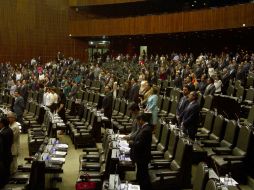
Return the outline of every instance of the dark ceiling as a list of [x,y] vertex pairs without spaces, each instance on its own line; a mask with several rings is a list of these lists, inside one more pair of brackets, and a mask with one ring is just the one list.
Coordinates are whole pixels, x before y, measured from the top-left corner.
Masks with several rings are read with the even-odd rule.
[[153,14],[158,14],[176,12],[207,8],[214,7],[218,7],[230,5],[252,2],[249,0],[196,0],[148,0],[141,2],[119,4],[95,6],[88,6],[80,7],[76,8],[77,11],[89,13],[93,15],[97,15],[97,17],[104,17],[109,18],[120,17],[137,16]]

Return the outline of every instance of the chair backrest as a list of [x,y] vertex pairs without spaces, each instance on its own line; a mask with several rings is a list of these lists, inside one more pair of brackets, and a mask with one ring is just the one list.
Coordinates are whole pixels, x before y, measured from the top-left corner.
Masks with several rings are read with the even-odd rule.
[[159,144],[157,145],[157,149],[161,151],[165,151],[166,150],[168,145],[168,141],[170,130],[168,126],[169,125],[164,125],[162,129],[161,139]]
[[241,80],[236,80],[235,83],[235,88],[238,89],[241,85]]
[[175,155],[177,145],[179,138],[179,132],[175,131],[171,131],[170,134],[168,145],[167,151],[165,152],[164,157],[167,159],[173,159]]
[[161,124],[161,120],[158,120],[157,125],[155,129],[155,134],[153,136],[153,140],[155,140],[154,144],[155,143],[158,144],[156,143],[160,142],[162,131],[163,125]]
[[234,94],[234,86],[233,85],[229,85],[227,89],[227,95],[229,96],[233,96]]
[[91,81],[90,80],[86,80],[85,86],[86,85],[88,87],[92,86],[91,85]]
[[89,98],[89,92],[87,91],[85,91],[83,97],[83,101],[84,101],[88,102]]
[[31,102],[31,103],[30,107],[29,112],[35,114],[36,110],[36,103],[35,102]]
[[217,115],[215,118],[213,126],[213,128],[212,132],[209,136],[210,139],[216,140],[220,140],[222,137],[224,130],[225,125],[224,127],[224,125],[225,121],[223,116],[221,115]]
[[170,99],[167,97],[165,97],[163,101],[162,110],[163,111],[168,112],[169,110],[170,103]]
[[249,88],[248,90],[247,88],[245,100],[250,101],[252,101],[253,103],[254,99],[254,88]]
[[126,101],[123,99],[122,99],[120,104],[120,108],[119,112],[123,115],[125,115],[126,110],[127,106]]
[[209,180],[206,185],[205,190],[221,190],[221,187],[216,179],[209,179]]
[[30,177],[28,187],[27,189],[30,190],[44,190],[45,188],[45,161],[38,161],[36,160],[32,162]]
[[175,100],[175,89],[177,88],[172,88],[170,91],[170,96],[169,94],[170,100]]
[[162,84],[161,88],[164,89],[166,89],[168,86],[169,85],[167,80],[164,80],[162,83]]
[[198,100],[197,100],[202,108],[204,101],[203,96],[201,92],[197,92],[198,96]]
[[207,182],[209,178],[209,172],[207,164],[203,163],[205,162],[200,162],[197,167],[196,173],[193,183],[193,190],[204,190]]
[[[67,100],[67,102],[66,109],[71,110],[72,100],[68,99],[70,100]],[[30,112],[30,111],[29,110],[29,112]]]
[[92,103],[94,99],[94,94],[96,93],[91,92],[90,91],[89,96],[88,102],[91,102]]
[[98,93],[95,93],[93,103],[97,105],[99,102],[99,97],[100,97]]
[[89,124],[92,116],[92,112],[89,108],[87,111],[88,113],[87,114],[86,123]]
[[123,98],[124,96],[125,90],[123,88],[119,88],[118,90],[117,97],[119,98]]
[[181,98],[183,95],[183,94],[180,89],[176,88],[175,89],[175,99],[174,100],[178,102]]
[[[189,160],[188,159],[192,157],[190,156],[192,151],[192,146],[186,142],[186,140],[182,138],[181,137],[178,141],[176,151],[175,157],[173,161],[171,162],[170,167],[171,169],[175,171],[180,170],[183,163],[184,162],[192,162]],[[187,153],[190,153],[188,156]],[[191,150],[190,148],[191,146]]]
[[179,181],[181,181],[181,186],[184,187],[190,185],[191,181],[191,175],[192,159],[191,161],[192,155],[192,146],[186,139],[182,138],[181,137],[178,141],[176,151],[175,157],[173,161],[172,161],[170,165],[170,169],[174,171],[179,171]]
[[163,104],[162,105],[163,101],[163,98],[160,94],[158,97],[157,105],[158,109],[162,109],[161,108]]
[[236,147],[233,149],[232,154],[232,155],[239,156],[243,156],[247,155],[251,139],[251,137],[252,133],[250,128],[246,126],[242,126],[240,129],[238,136],[237,141]]
[[244,95],[244,87],[240,86],[238,86],[236,92],[236,97],[242,100]]
[[174,101],[171,102],[170,111],[171,114],[175,115],[176,114],[177,104],[178,102],[174,100]]
[[236,141],[237,133],[239,129],[237,124],[235,120],[229,120],[227,123],[224,137],[220,144],[221,146],[226,147],[232,148],[235,145]]
[[253,125],[254,121],[254,106],[253,104],[249,112],[247,120],[249,124]]
[[116,97],[114,107],[114,111],[119,112],[120,104],[120,100],[121,99],[117,98]]
[[247,87],[250,87],[254,85],[254,77],[252,76],[248,76],[247,79],[246,83]]
[[213,128],[214,117],[214,113],[212,111],[208,111],[206,115],[204,123],[202,128],[202,132],[207,133],[207,134],[211,132]]
[[204,108],[210,110],[212,105],[213,96],[212,95],[209,95],[205,96],[204,100],[204,104],[202,108]]

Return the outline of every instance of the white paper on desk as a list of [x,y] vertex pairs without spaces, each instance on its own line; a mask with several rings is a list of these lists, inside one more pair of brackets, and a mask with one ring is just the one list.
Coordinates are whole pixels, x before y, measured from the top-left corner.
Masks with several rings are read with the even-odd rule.
[[119,138],[121,139],[127,135],[119,134]]
[[129,147],[129,145],[127,141],[125,140],[121,140],[119,144],[121,147],[126,147],[124,148]]
[[53,154],[61,156],[66,156],[67,152],[61,151],[57,151]]
[[[128,190],[140,190],[140,187],[141,186],[137,185],[128,184]],[[125,190],[125,185],[123,182],[120,187],[121,190]]]
[[122,152],[129,153],[130,152],[130,148],[128,147],[120,147],[120,151]]
[[220,177],[221,184],[222,183],[226,185],[231,186],[235,186],[238,184],[233,178],[229,178],[226,180],[228,180],[227,184],[225,184],[225,177]]
[[56,144],[55,147],[58,148],[68,148],[68,145],[66,144]]
[[59,161],[65,163],[65,158],[61,158],[51,157],[51,160],[54,161]]
[[108,120],[108,118],[104,116],[102,116],[102,120]]
[[57,126],[65,126],[65,123],[57,123]]
[[131,162],[131,161],[130,157],[128,157],[124,156],[126,157],[120,156],[120,161],[124,161]]

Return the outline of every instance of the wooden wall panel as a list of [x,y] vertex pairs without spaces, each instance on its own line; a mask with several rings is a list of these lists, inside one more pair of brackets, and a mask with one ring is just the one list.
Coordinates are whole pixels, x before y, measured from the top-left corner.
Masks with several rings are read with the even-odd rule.
[[69,0],[69,6],[73,7],[84,6],[102,5],[113,4],[130,3],[140,2],[144,2],[146,0]]
[[238,5],[219,8],[214,8],[203,10],[159,15],[153,15],[133,17],[120,18],[106,19],[90,19],[84,18],[83,20],[79,18],[75,20],[75,16],[71,18],[70,25],[70,33],[74,36],[99,36],[106,35],[110,36],[117,35],[133,35],[146,34],[171,33],[197,31],[220,29],[237,28],[242,27],[242,24],[246,24],[246,26],[254,26],[254,4],[241,4],[243,5]]
[[[67,56],[73,55],[74,44],[79,44],[72,41],[74,40],[69,37],[69,31],[68,0],[59,0],[55,1],[49,0],[38,1],[24,0],[4,0],[0,2],[0,27],[1,25],[0,33],[0,62],[7,61],[20,62],[24,59],[28,61],[33,57],[41,56],[43,62],[49,61],[56,57],[57,52],[60,51]],[[76,48],[76,56],[84,57],[84,49],[79,52],[79,48]]]

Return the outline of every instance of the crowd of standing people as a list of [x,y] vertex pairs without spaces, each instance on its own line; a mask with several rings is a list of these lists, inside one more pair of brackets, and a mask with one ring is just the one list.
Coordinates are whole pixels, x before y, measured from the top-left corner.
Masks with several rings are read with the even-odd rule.
[[[195,135],[199,108],[199,104],[197,100],[197,91],[205,96],[217,93],[225,94],[231,80],[240,80],[244,86],[248,74],[254,71],[254,53],[241,50],[236,53],[221,53],[219,56],[211,53],[202,53],[196,57],[190,53],[173,53],[165,55],[147,55],[145,51],[139,57],[135,55],[133,56],[120,54],[114,58],[108,55],[105,60],[99,57],[91,63],[83,63],[70,57],[66,58],[59,52],[55,60],[45,64],[41,64],[40,59],[33,58],[29,63],[18,64],[0,63],[0,84],[6,84],[6,90],[2,93],[8,93],[16,98],[12,107],[13,112],[9,113],[7,118],[1,117],[0,124],[0,167],[4,168],[5,173],[1,172],[0,180],[0,184],[5,184],[8,177],[15,170],[16,166],[18,151],[18,135],[16,121],[23,125],[23,114],[28,98],[29,91],[44,91],[43,99],[41,103],[50,108],[52,112],[56,112],[65,120],[65,104],[67,98],[75,100],[78,92],[81,87],[85,85],[88,80],[93,81],[97,79],[104,88],[105,95],[103,102],[103,111],[110,120],[113,107],[113,98],[117,97],[120,88],[124,88],[123,98],[136,104],[133,111],[137,111],[137,107],[143,107],[146,112],[152,115],[151,120],[147,121],[143,115],[137,117],[138,119],[135,124],[145,130],[143,134],[132,131],[128,138],[132,139],[134,146],[136,141],[144,135],[151,135],[152,131],[156,126],[158,118],[158,109],[157,105],[161,82],[168,80],[175,87],[183,90],[183,96],[178,104],[176,116],[179,124],[183,127],[183,131],[188,134],[193,139]],[[140,168],[144,171],[148,162],[138,164]],[[152,125],[151,129],[145,128],[147,122]],[[139,171],[138,178],[143,175],[148,175]],[[144,146],[150,143],[149,137]],[[135,156],[136,162],[141,162]]]

